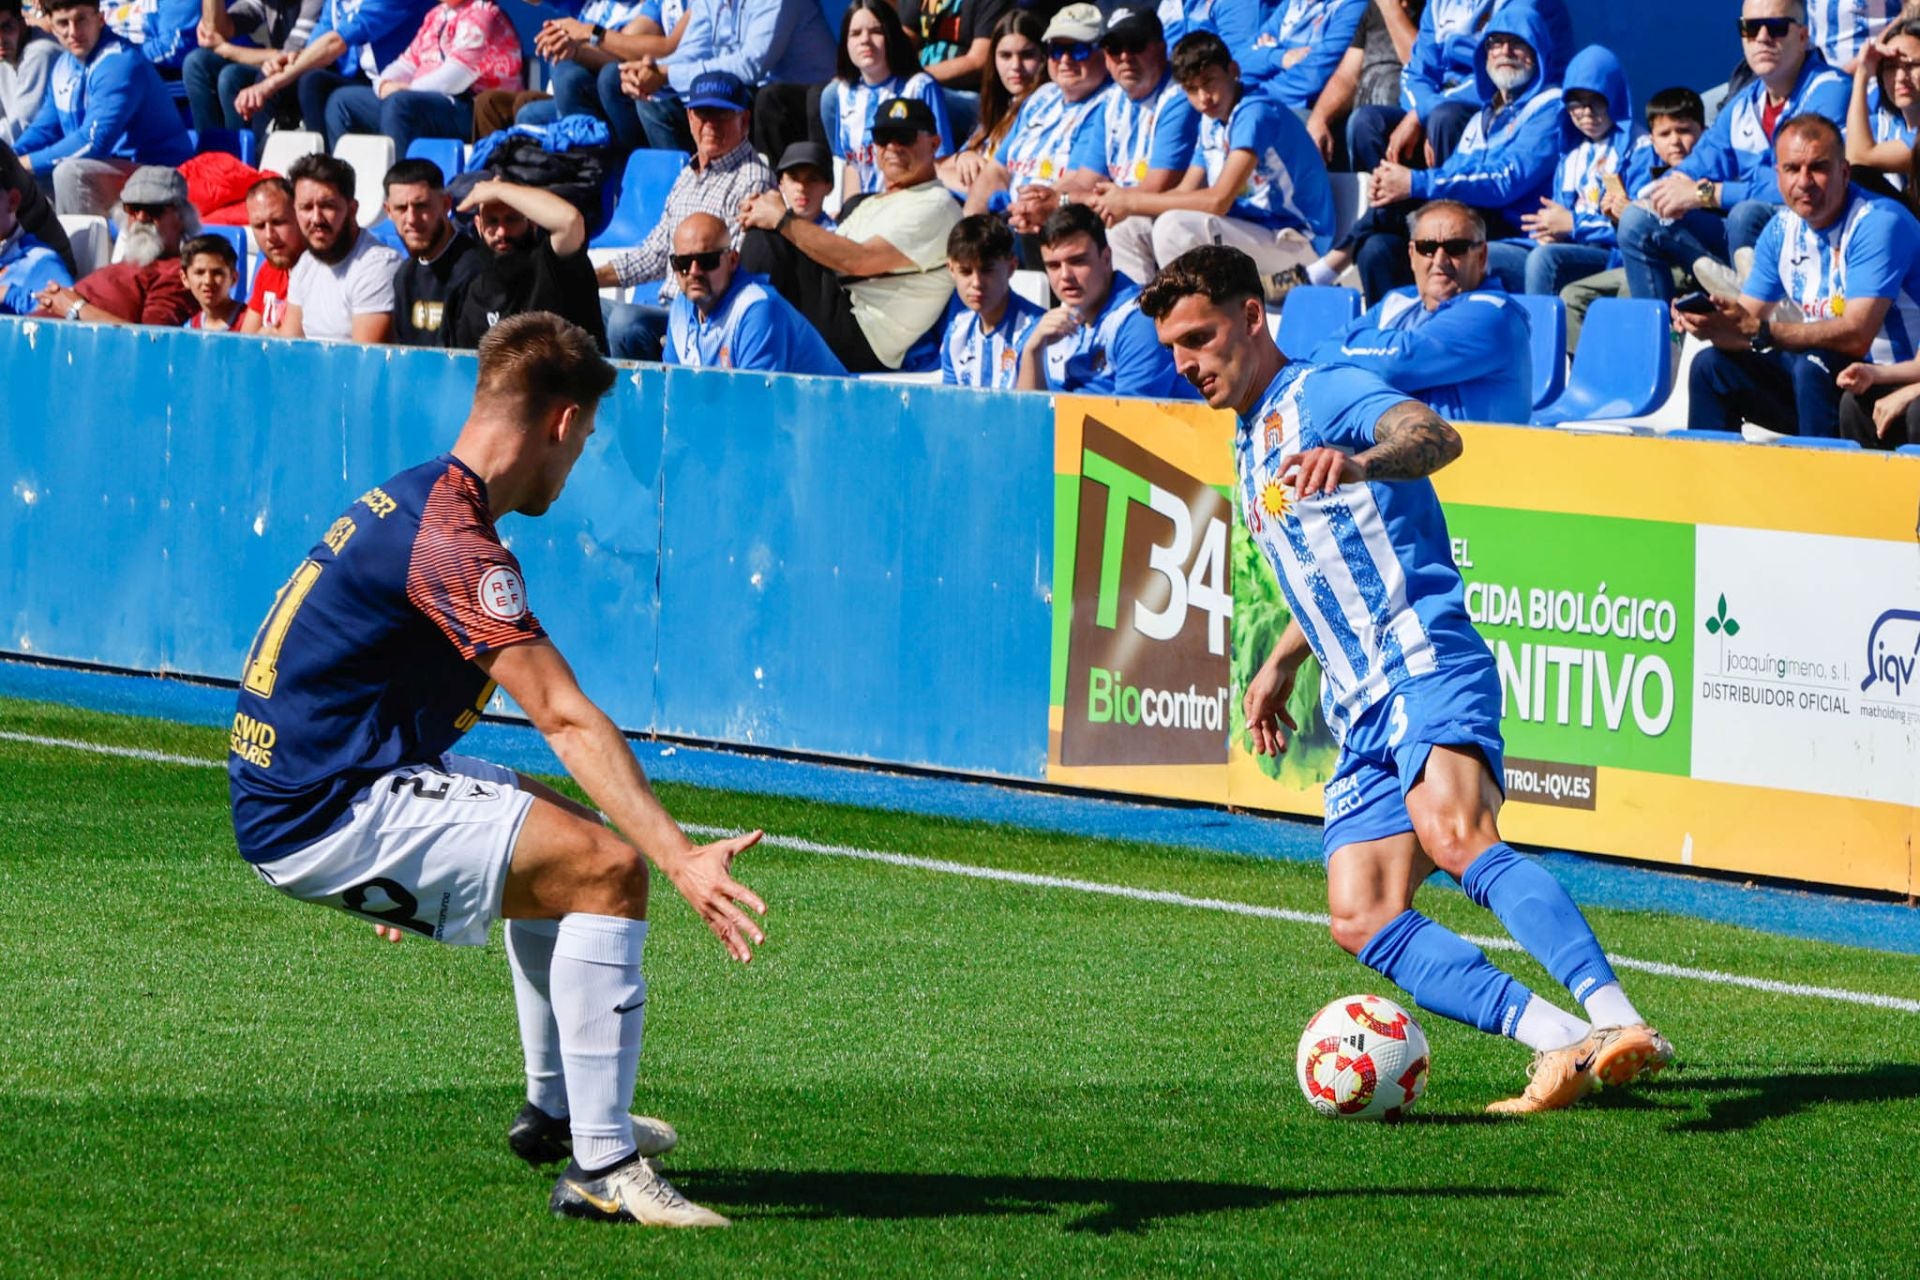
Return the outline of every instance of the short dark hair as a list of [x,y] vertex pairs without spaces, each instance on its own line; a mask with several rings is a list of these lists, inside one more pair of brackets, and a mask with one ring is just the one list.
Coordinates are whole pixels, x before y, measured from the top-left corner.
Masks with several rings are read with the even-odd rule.
[[332,187],[347,200],[355,200],[355,170],[345,162],[320,152],[314,152],[301,157],[290,166],[286,176],[290,184],[296,185],[302,181],[311,181]]
[[946,255],[949,261],[965,267],[977,266],[1004,258],[1013,258],[1015,254],[1015,241],[1011,231],[1000,218],[991,214],[984,213],[963,217],[952,229],[947,240]]
[[602,357],[596,342],[586,330],[548,311],[531,311],[507,317],[490,329],[478,344],[479,372],[475,400],[499,397],[515,400],[536,413],[546,413],[557,401],[591,408],[613,388],[619,372]]
[[1045,220],[1039,233],[1039,242],[1042,247],[1049,247],[1072,235],[1087,234],[1097,248],[1106,249],[1108,244],[1105,227],[1100,217],[1088,205],[1063,203]]
[[424,185],[432,192],[440,192],[445,190],[445,176],[439,166],[433,161],[421,158],[402,158],[388,169],[383,180],[383,193],[389,193],[395,185]]
[[1645,106],[1645,117],[1650,126],[1657,118],[1666,117],[1690,120],[1701,127],[1705,128],[1705,110],[1703,101],[1698,93],[1686,86],[1674,86],[1657,91]]
[[1777,153],[1781,144],[1789,134],[1806,135],[1817,135],[1828,139],[1832,144],[1839,159],[1845,160],[1845,143],[1839,127],[1829,118],[1814,112],[1805,112],[1779,123],[1774,134],[1774,149]]
[[285,177],[270,174],[257,180],[247,189],[244,199],[250,200],[257,195],[269,191],[276,192],[284,196],[290,203],[294,196],[292,183]]
[[238,271],[238,254],[231,240],[217,234],[208,233],[191,237],[181,245],[180,258],[183,269],[198,255],[214,256],[222,260],[230,270]]
[[1174,47],[1170,62],[1174,80],[1183,86],[1196,79],[1210,67],[1229,68],[1235,61],[1230,49],[1218,35],[1210,31],[1195,30],[1182,37]]
[[1139,306],[1142,313],[1154,321],[1167,314],[1184,297],[1201,295],[1216,307],[1234,306],[1248,298],[1265,298],[1259,267],[1249,255],[1238,249],[1222,245],[1202,245],[1189,250],[1160,270],[1142,293]]
[[40,9],[49,14],[82,7],[91,7],[97,9],[102,7],[100,0],[41,0]]

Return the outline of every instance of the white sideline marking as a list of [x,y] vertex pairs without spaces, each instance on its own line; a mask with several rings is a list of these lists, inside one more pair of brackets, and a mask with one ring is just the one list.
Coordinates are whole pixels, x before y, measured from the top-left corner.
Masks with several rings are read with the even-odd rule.
[[[1057,889],[1325,927],[1331,922],[1325,914],[1099,882],[988,867],[852,846],[830,844],[768,833],[761,842],[778,848],[1039,888]],[[1773,994],[1817,998],[1920,1015],[1920,1000],[1766,979],[1609,954],[1609,959],[1616,968],[1707,984],[1736,987]],[[0,731],[0,740],[185,766],[224,768],[224,762],[141,749],[4,731]],[[1522,950],[1512,939],[1467,935],[1467,940],[1488,950],[1514,952]],[[739,830],[686,823],[687,832],[711,838],[739,834]]]

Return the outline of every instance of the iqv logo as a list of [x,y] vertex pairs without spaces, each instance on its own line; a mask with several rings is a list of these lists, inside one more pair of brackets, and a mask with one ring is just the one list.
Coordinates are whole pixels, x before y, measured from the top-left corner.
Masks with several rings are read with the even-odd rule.
[[1920,611],[1894,609],[1883,612],[1874,622],[1867,638],[1867,675],[1860,687],[1863,693],[1873,688],[1877,682],[1891,685],[1891,696],[1898,698],[1913,684],[1920,661]]

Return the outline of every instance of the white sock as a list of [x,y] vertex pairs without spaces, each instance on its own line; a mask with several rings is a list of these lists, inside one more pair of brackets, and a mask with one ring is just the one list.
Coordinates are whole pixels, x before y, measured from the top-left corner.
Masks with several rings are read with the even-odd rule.
[[1644,1019],[1626,996],[1618,981],[1604,985],[1592,992],[1583,1002],[1586,1011],[1595,1026],[1607,1027],[1628,1026],[1644,1023]]
[[506,929],[506,945],[512,974],[526,1071],[528,1101],[552,1117],[566,1117],[568,1106],[560,1041],[550,997],[550,967],[560,924],[559,920],[509,920]]
[[1305,270],[1309,283],[1319,286],[1332,285],[1337,279],[1337,273],[1326,263],[1325,259],[1318,259],[1306,265]]
[[1512,1038],[1537,1051],[1548,1052],[1564,1048],[1584,1038],[1591,1029],[1588,1024],[1536,995],[1531,995],[1511,1034]]
[[584,1170],[597,1171],[632,1156],[636,1148],[629,1117],[642,1041],[646,985],[640,967],[647,927],[646,921],[576,913],[561,918],[551,966],[551,998],[559,1034],[575,1160]]

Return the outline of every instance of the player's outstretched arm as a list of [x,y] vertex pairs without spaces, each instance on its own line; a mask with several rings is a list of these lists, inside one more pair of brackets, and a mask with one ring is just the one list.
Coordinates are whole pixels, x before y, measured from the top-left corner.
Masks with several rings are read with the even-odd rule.
[[1287,731],[1299,728],[1286,709],[1299,668],[1310,652],[1305,634],[1296,621],[1291,620],[1266,661],[1249,683],[1243,701],[1243,709],[1253,752],[1260,755],[1276,756],[1286,751],[1288,743]]
[[1458,432],[1429,407],[1417,401],[1406,400],[1382,413],[1375,427],[1375,445],[1355,456],[1367,480],[1405,480],[1428,476],[1459,457],[1464,447]]
[[613,722],[583,693],[567,661],[548,640],[536,640],[479,656],[475,662],[517,702],[590,798],[622,834],[650,859],[697,911],[737,960],[751,959],[751,945],[764,942],[764,933],[742,907],[764,915],[765,902],[729,874],[733,857],[759,840],[759,831],[695,847],[654,795],[632,750]]

